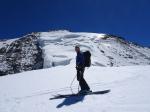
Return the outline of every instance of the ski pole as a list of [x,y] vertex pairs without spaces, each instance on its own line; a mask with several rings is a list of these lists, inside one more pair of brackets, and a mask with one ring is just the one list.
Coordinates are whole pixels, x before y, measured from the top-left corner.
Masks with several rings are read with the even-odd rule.
[[77,75],[76,74],[72,81],[70,85],[70,88],[73,95],[72,85]]

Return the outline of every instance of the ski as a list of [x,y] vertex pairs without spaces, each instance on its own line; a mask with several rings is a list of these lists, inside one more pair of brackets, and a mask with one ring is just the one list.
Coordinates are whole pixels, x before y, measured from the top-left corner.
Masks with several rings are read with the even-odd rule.
[[73,94],[62,94],[54,95],[54,97],[50,98],[50,100],[57,99],[65,98],[74,97],[82,96],[89,95],[94,95],[105,94],[110,92],[110,90],[105,90],[101,91],[96,91],[87,93],[77,94],[79,93]]

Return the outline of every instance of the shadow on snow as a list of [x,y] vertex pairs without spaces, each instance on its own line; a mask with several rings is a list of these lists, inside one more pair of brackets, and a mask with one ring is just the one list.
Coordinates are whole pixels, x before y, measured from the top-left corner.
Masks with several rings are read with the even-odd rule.
[[81,96],[77,96],[79,97],[71,96],[69,97],[64,99],[63,102],[57,105],[57,108],[60,108],[64,106],[65,104],[65,106],[69,106],[75,104],[79,102],[83,102],[85,95]]

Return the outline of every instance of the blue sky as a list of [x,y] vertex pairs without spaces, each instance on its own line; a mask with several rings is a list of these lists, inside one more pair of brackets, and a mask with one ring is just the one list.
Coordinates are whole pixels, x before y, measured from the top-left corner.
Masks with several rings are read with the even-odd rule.
[[145,46],[150,46],[150,6],[150,0],[0,0],[0,38],[13,38],[22,36],[31,32],[47,31],[54,29],[67,29],[71,31],[78,32],[92,32],[112,34],[124,37],[128,40],[138,43]]

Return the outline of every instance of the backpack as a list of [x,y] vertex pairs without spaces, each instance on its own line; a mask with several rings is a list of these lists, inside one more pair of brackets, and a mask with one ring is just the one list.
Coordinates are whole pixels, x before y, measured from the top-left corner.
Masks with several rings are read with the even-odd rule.
[[84,53],[83,51],[84,59],[84,66],[86,67],[90,67],[91,65],[91,55],[90,51],[85,51]]

